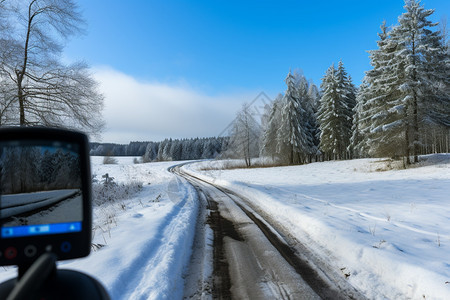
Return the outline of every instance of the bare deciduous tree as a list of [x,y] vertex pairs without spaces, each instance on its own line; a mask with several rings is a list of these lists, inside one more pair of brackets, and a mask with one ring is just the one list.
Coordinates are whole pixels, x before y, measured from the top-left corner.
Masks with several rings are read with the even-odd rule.
[[38,125],[77,128],[83,129],[94,133],[101,129],[103,123],[100,116],[103,105],[103,96],[97,91],[97,84],[90,73],[86,64],[79,62],[68,65],[62,63],[60,57],[64,43],[69,37],[82,32],[83,21],[73,0],[31,0],[25,1],[1,0],[0,5],[4,6],[3,13],[9,24],[7,30],[0,31],[0,93],[0,125]]
[[239,111],[235,120],[234,121],[230,138],[230,142],[227,155],[233,158],[244,158],[247,167],[251,167],[251,158],[258,157],[259,155],[259,143],[261,132],[260,124],[253,118],[248,104],[244,104],[241,111]]

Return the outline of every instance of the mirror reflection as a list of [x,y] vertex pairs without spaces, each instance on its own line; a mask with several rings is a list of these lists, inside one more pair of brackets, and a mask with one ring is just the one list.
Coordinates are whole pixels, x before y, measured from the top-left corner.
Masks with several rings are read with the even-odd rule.
[[[68,144],[41,142],[27,143],[9,142],[0,144],[0,219],[2,227],[2,236],[13,234],[12,228],[9,232],[5,227],[29,226],[42,224],[65,223],[64,231],[79,231],[75,222],[82,221],[82,210],[81,175],[79,149],[76,144]],[[31,234],[37,230],[45,231],[46,227],[29,227],[28,233]]]

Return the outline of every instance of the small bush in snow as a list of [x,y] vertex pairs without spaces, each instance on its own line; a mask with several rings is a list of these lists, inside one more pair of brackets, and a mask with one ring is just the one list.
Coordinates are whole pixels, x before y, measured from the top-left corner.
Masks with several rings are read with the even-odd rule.
[[99,206],[105,203],[116,203],[122,200],[131,198],[135,194],[141,190],[143,185],[142,182],[133,181],[125,184],[123,183],[117,183],[114,181],[114,177],[110,177],[108,174],[104,174],[100,182],[94,178],[92,186],[93,196],[93,204]]
[[116,158],[109,156],[105,156],[103,160],[103,164],[117,164],[118,162]]
[[135,164],[139,164],[144,162],[142,157],[140,158],[136,158],[136,156],[133,160],[134,165]]

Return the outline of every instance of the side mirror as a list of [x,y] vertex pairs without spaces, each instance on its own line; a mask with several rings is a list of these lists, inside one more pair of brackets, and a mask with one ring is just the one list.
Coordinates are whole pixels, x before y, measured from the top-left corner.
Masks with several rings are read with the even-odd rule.
[[[86,275],[74,271],[56,270],[55,261],[84,257],[90,254],[91,245],[92,213],[90,162],[88,151],[88,137],[79,132],[57,129],[29,128],[0,128],[0,265],[19,265],[19,280],[10,281],[0,286],[0,299],[5,294],[1,293],[15,287],[23,290],[23,280],[30,280],[36,272],[42,273],[47,267],[48,271],[48,280],[43,280],[41,286],[30,288],[39,295],[49,295],[50,290],[56,291],[58,286],[72,286],[75,282],[91,282],[95,280]],[[29,285],[25,285],[25,289],[30,289]],[[66,276],[73,283],[67,282]],[[85,278],[79,281],[74,278]],[[96,281],[94,285],[98,285],[104,290]],[[82,290],[83,286],[75,289]],[[52,296],[51,299],[59,299]]]

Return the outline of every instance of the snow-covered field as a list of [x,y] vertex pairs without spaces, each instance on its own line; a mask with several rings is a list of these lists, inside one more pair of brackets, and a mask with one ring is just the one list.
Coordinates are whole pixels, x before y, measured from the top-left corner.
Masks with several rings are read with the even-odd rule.
[[[428,156],[421,167],[403,170],[376,171],[386,163],[367,159],[349,161],[316,163],[302,166],[255,169],[217,170],[200,170],[221,163],[216,161],[186,165],[184,169],[240,193],[292,233],[298,239],[304,242],[348,277],[351,283],[372,299],[450,299],[450,155]],[[88,258],[60,263],[61,268],[76,269],[88,273],[101,281],[114,299],[182,299],[185,272],[190,256],[198,208],[195,192],[191,186],[166,170],[175,162],[140,164],[133,164],[133,158],[118,158],[119,164],[103,166],[101,157],[92,157],[92,171],[99,180],[106,172],[117,182],[143,182],[143,190],[129,199],[109,205],[102,205],[94,210],[94,243],[98,248]],[[15,275],[14,267],[0,272],[0,282]]]
[[450,299],[450,155],[442,154],[424,157],[420,167],[403,170],[375,171],[385,168],[386,162],[370,159],[316,163],[302,166],[255,169],[217,170],[200,170],[219,167],[222,162],[208,162],[184,167],[184,169],[217,184],[238,192],[262,210],[269,213],[277,222],[286,228],[299,240],[303,241],[320,255],[341,270],[352,284],[372,299]]

